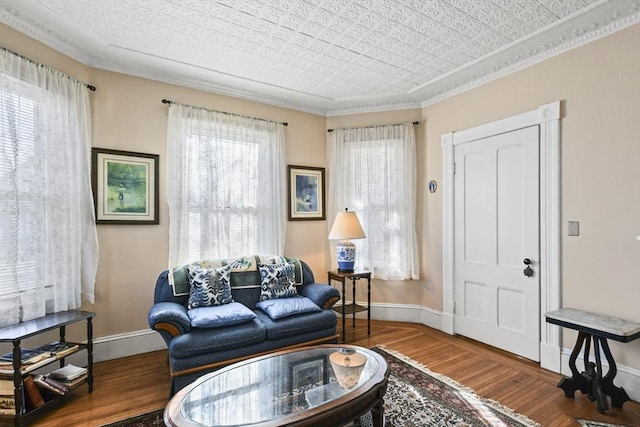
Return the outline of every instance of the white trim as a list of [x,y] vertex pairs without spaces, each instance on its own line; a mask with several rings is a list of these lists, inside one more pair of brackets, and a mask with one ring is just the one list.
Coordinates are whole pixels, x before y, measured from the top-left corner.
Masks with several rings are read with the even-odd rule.
[[461,131],[443,134],[441,140],[443,151],[443,329],[447,333],[455,333],[453,302],[454,298],[454,217],[455,213],[454,200],[454,159],[456,145],[523,128],[537,125],[540,129],[540,285],[541,290],[540,297],[540,366],[558,373],[560,361],[560,335],[557,327],[545,323],[544,313],[560,308],[560,241],[561,235],[560,218],[560,101],[555,101],[530,111]]

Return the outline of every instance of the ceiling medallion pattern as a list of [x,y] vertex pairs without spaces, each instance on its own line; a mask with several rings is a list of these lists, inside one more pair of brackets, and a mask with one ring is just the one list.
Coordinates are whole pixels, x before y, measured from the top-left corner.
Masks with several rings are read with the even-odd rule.
[[29,3],[18,0],[0,0],[0,20],[65,53],[90,66],[171,82],[327,115],[390,109],[419,107],[524,67],[640,20],[638,0],[352,0],[74,0],[35,0]]

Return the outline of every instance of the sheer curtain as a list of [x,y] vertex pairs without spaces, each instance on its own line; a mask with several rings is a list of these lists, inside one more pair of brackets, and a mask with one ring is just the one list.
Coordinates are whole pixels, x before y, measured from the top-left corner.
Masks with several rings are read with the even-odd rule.
[[386,280],[419,279],[417,244],[415,229],[416,172],[415,129],[412,124],[395,125],[342,129],[337,129],[330,133],[328,148],[329,168],[329,191],[330,227],[337,212],[347,208],[356,212],[367,235],[366,239],[356,240],[356,268],[372,271],[376,278]]
[[167,153],[168,180],[167,189],[170,222],[169,229],[169,267],[197,260],[225,258],[254,254],[282,254],[284,250],[286,218],[285,177],[285,149],[284,128],[282,124],[173,103],[169,107]]
[[34,63],[0,48],[0,327],[52,313],[80,307],[83,300],[94,303],[94,289],[98,258],[98,249],[90,175],[91,128],[89,98],[85,85],[55,71]]

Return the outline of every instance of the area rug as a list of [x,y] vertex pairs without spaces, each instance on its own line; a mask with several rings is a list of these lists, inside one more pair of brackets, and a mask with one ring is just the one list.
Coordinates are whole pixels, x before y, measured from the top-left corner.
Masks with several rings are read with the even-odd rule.
[[[480,397],[472,390],[443,375],[431,371],[417,362],[399,353],[381,346],[372,348],[387,360],[391,371],[384,404],[385,427],[418,427],[455,426],[478,427],[499,425],[505,427],[540,427],[540,425],[497,402]],[[106,425],[102,427],[151,427],[163,425],[162,415],[163,409]],[[371,416],[364,416],[357,425],[368,427],[371,423]]]
[[580,418],[575,418],[578,423],[583,427],[626,427],[626,426],[618,424],[614,424],[597,421],[584,419]]

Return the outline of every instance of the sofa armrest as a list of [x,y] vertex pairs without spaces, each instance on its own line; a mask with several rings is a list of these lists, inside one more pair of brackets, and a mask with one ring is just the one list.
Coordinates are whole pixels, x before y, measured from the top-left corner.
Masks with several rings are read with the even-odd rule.
[[177,303],[169,302],[160,302],[153,305],[149,311],[148,320],[149,326],[153,329],[161,333],[165,340],[169,339],[181,334],[191,331],[191,323],[185,307]]
[[339,291],[335,288],[326,284],[312,283],[304,286],[301,291],[301,295],[307,297],[317,305],[323,309],[330,309],[340,298]]

